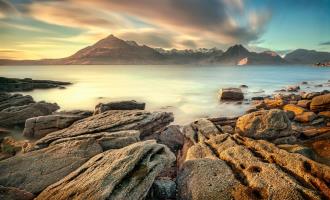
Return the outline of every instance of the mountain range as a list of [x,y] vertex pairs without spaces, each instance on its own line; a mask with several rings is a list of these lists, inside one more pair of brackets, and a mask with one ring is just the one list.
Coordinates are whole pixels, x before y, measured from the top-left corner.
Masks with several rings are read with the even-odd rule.
[[109,36],[97,42],[91,46],[82,49],[70,56],[65,58],[55,59],[29,60],[16,60],[0,59],[0,65],[46,65],[50,64],[71,65],[112,64],[198,64],[214,64],[237,65],[256,65],[269,64],[273,65],[290,64],[314,64],[320,62],[325,62],[330,61],[330,52],[320,52],[312,50],[298,49],[289,53],[283,58],[273,51],[266,51],[259,53],[249,51],[243,46],[238,44],[230,47],[225,51],[216,48],[208,49],[202,48],[194,50],[178,50],[174,49],[170,50],[166,50],[159,48],[152,48],[145,45],[140,45],[133,41],[125,41],[112,35]]

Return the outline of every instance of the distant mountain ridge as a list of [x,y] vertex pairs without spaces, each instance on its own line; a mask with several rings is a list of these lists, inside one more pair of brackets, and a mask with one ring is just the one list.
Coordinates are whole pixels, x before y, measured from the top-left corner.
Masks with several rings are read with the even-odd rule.
[[[84,65],[99,64],[180,64],[213,64],[236,65],[262,65],[269,64],[273,65],[290,64],[313,64],[317,62],[322,62],[330,60],[330,53],[305,50],[297,50],[290,53],[284,59],[274,52],[270,51],[266,51],[261,53],[251,52],[243,46],[239,44],[229,47],[225,52],[216,48],[208,49],[202,48],[194,50],[178,50],[174,49],[170,50],[166,50],[159,48],[152,48],[145,45],[140,45],[134,41],[125,41],[116,37],[112,34],[107,37],[100,40],[94,44],[78,51],[69,57],[58,59],[26,60],[12,60],[0,59],[0,65],[47,65],[52,64],[71,65],[80,64]],[[306,54],[310,56],[305,56]]]

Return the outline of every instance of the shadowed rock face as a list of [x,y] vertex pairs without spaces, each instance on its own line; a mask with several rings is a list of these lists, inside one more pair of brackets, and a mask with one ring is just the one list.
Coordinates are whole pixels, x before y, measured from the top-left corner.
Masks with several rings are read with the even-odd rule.
[[271,110],[263,110],[244,115],[237,120],[236,127],[236,131],[243,136],[245,136],[257,139],[275,139],[281,137],[289,136],[293,134],[291,130],[291,123],[284,111],[277,109],[273,109]]
[[48,186],[58,181],[79,167],[89,159],[94,156],[102,152],[101,146],[93,139],[88,140],[70,141],[51,146],[47,148],[19,155],[0,161],[0,185],[19,188],[35,194],[39,193]]
[[207,133],[203,127],[197,127],[193,123],[188,134],[185,131],[186,141],[185,145],[188,144],[182,152],[181,169],[178,176],[179,199],[213,199],[217,196],[221,197],[220,199],[320,199],[330,198],[330,191],[328,187],[330,180],[330,167],[317,163],[299,154],[293,153],[280,149],[273,144],[263,140],[256,140],[241,136],[236,134],[234,135],[216,132],[212,134],[211,128]]
[[119,199],[135,200],[144,199],[148,192],[156,176],[166,167],[175,161],[175,157],[166,146],[158,144],[155,141],[149,140],[142,142],[136,143],[121,149],[107,151],[95,156],[79,168],[60,181],[46,188],[36,199],[39,200],[49,199],[47,200],[86,199]]
[[37,141],[36,144],[35,149],[47,147],[51,143],[59,139],[68,138],[88,134],[102,132],[111,132],[125,130],[139,130],[141,134],[141,137],[152,134],[154,132],[164,127],[173,121],[173,114],[165,112],[150,112],[133,110],[131,111],[121,111],[116,110],[112,111],[107,111],[81,120],[76,122],[68,128],[51,133]]
[[54,104],[45,102],[38,102],[36,103],[31,103],[26,105],[11,107],[5,109],[1,111],[0,112],[0,126],[7,127],[18,125],[23,125],[25,124],[25,120],[34,117],[46,115],[49,115],[60,108],[59,107],[55,102]]
[[26,105],[31,103],[35,103],[35,102],[32,97],[28,95],[26,96],[24,96],[20,94],[16,94],[2,93],[0,91],[0,111],[13,106],[19,106]]
[[31,200],[35,197],[34,196],[33,194],[17,188],[11,187],[6,187],[0,186],[0,199],[7,200]]

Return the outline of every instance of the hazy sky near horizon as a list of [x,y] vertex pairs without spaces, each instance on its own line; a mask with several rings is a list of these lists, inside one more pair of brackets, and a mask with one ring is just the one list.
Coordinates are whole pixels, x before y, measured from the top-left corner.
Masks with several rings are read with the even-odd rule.
[[185,49],[186,48],[193,49],[202,47],[209,48],[216,47],[225,49],[231,45],[240,43],[255,51],[261,51],[269,49],[282,53],[299,48],[313,49],[321,51],[330,51],[330,0],[92,0],[0,0],[0,58],[23,59],[54,58],[66,57],[83,48],[111,34],[126,40],[135,40],[140,44],[144,44],[154,47]]

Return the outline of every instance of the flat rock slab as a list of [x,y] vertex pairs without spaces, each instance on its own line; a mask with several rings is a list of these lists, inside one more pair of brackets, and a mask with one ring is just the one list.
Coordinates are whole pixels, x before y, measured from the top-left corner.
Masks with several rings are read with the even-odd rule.
[[134,110],[130,111],[121,111],[115,110],[113,111],[108,111],[86,118],[76,122],[68,128],[51,133],[42,138],[36,142],[36,148],[43,148],[48,146],[52,142],[56,140],[66,138],[73,137],[81,135],[94,133],[101,132],[112,132],[124,130],[139,130],[141,134],[141,137],[152,134],[154,132],[164,127],[174,120],[172,113],[162,112],[151,112]]
[[0,126],[7,127],[9,127],[17,125],[24,125],[26,120],[27,119],[39,116],[49,115],[60,108],[56,103],[52,104],[53,103],[42,102],[38,102],[36,103],[31,103],[27,105],[10,107],[0,111]]
[[242,90],[239,88],[222,88],[219,92],[219,99],[221,100],[236,101],[240,101],[244,99],[244,96]]
[[8,187],[14,187],[22,189],[32,193],[37,194],[50,185],[60,180],[94,156],[102,152],[101,146],[94,140],[90,139],[91,140],[70,141],[51,146],[47,148],[19,155],[0,161],[0,185]]
[[118,101],[106,103],[100,103],[97,105],[96,106],[94,111],[94,115],[97,114],[110,110],[144,110],[145,108],[145,103],[141,103],[134,100],[129,100],[131,101]]
[[170,166],[171,163],[175,161],[175,157],[165,145],[158,144],[153,140],[136,143],[121,149],[107,151],[95,156],[79,168],[60,181],[46,188],[35,200],[68,200],[95,199],[102,200],[109,199],[124,200],[140,200],[144,199],[158,174],[166,167]]

